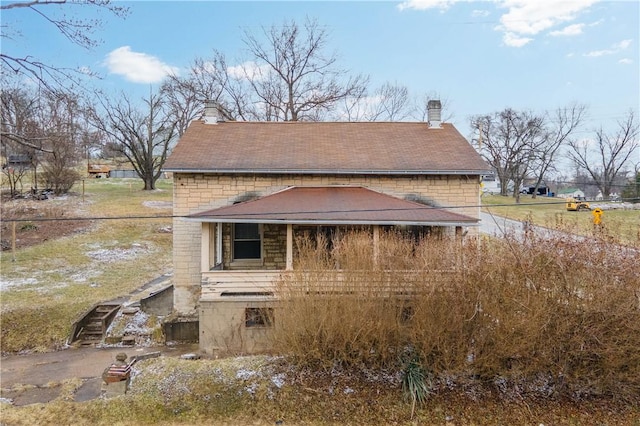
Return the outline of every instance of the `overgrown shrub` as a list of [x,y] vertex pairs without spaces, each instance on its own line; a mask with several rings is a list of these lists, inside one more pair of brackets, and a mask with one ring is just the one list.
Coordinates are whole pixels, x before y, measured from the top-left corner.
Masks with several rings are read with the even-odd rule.
[[274,340],[280,352],[291,356],[302,364],[327,366],[336,365],[403,369],[402,355],[410,347],[420,360],[423,368],[438,376],[470,377],[488,383],[505,380],[515,383],[542,377],[553,387],[553,392],[572,396],[604,394],[637,401],[640,394],[640,266],[637,251],[598,241],[530,236],[524,240],[468,239],[464,244],[454,239],[424,239],[416,243],[395,234],[382,234],[378,252],[374,255],[370,234],[352,233],[329,245],[322,241],[297,241],[300,257],[295,271],[279,283],[280,308],[276,313]]
[[79,172],[73,168],[61,167],[55,167],[51,165],[43,166],[43,170],[38,177],[41,185],[45,188],[50,189],[57,195],[64,194],[70,191],[73,186],[81,177]]

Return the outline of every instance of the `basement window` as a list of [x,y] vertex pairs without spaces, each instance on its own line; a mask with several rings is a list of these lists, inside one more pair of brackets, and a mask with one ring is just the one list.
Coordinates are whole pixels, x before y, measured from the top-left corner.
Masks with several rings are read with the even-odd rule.
[[407,305],[401,307],[400,316],[400,323],[403,324],[407,324],[411,321],[415,314],[415,312],[413,306]]
[[245,308],[245,325],[247,328],[254,327],[268,327],[272,326],[273,322],[273,308]]

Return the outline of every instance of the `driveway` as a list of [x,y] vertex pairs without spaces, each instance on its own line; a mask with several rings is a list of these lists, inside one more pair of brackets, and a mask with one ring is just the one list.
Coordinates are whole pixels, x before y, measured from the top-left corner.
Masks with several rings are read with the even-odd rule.
[[198,344],[181,344],[172,346],[138,347],[72,348],[53,352],[3,356],[0,361],[0,382],[1,386],[0,395],[5,402],[9,401],[15,405],[24,405],[34,403],[46,403],[58,397],[62,390],[61,385],[63,381],[76,378],[81,380],[82,384],[74,396],[74,400],[79,402],[97,398],[100,394],[101,377],[103,370],[111,364],[117,353],[124,352],[129,358],[146,354],[157,353],[161,356],[178,357],[185,354],[198,352]]
[[523,222],[505,218],[500,216],[496,216],[485,212],[480,212],[480,232],[484,234],[492,235],[501,237],[507,235],[515,235],[519,237],[524,234],[525,228]]

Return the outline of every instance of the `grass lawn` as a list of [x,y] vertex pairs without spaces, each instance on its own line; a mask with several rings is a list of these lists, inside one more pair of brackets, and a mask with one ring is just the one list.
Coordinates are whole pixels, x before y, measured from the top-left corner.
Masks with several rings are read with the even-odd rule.
[[[34,226],[32,232],[52,237],[41,243],[20,249],[13,253],[6,251],[2,253],[1,265],[2,275],[2,339],[1,346],[3,353],[25,350],[45,351],[57,348],[65,343],[73,321],[94,304],[125,295],[162,274],[171,270],[172,250],[171,218],[149,219],[134,219],[140,216],[171,216],[171,181],[160,181],[156,191],[141,191],[141,181],[130,179],[91,179],[84,182],[84,195],[81,183],[73,188],[74,194],[58,199],[31,202],[37,210],[33,217],[47,217],[47,212],[56,211],[56,218],[115,218],[92,220],[72,234],[58,239],[55,232],[56,222],[28,222]],[[9,202],[19,205],[24,199]]]
[[[336,424],[439,424],[473,425],[482,424],[546,424],[569,425],[609,424],[638,424],[639,408],[610,400],[576,401],[501,399],[489,390],[477,394],[475,388],[456,387],[449,393],[432,396],[411,417],[412,405],[403,399],[398,377],[381,372],[364,378],[330,369],[315,372],[293,370],[279,357],[240,357],[215,360],[190,361],[164,358],[145,361],[135,366],[139,370],[128,395],[110,400],[99,399],[81,403],[70,402],[74,392],[83,383],[77,378],[68,383],[56,384],[68,390],[51,403],[14,407],[0,400],[0,424],[185,424],[268,425],[282,419],[283,424],[331,425]],[[30,212],[28,217],[85,218],[86,225],[61,238],[55,235],[55,227],[45,234],[43,222],[33,221],[31,230],[43,235],[43,241],[11,252],[3,251],[1,262],[1,348],[3,353],[27,350],[45,351],[58,348],[65,343],[73,321],[93,304],[125,295],[172,268],[171,203],[171,181],[159,181],[157,191],[141,191],[141,181],[130,179],[91,179],[73,189],[75,194],[64,199],[33,202],[38,212]],[[592,215],[588,212],[567,212],[557,199],[523,197],[520,206],[511,198],[483,197],[483,209],[496,214],[590,235]],[[605,231],[620,241],[638,244],[640,211],[605,211]],[[149,216],[167,216],[155,219],[143,218]]]
[[[521,221],[529,220],[535,225],[561,230],[587,236],[594,236],[593,216],[591,212],[583,210],[579,212],[566,210],[564,200],[558,198],[542,197],[533,198],[528,195],[521,196],[520,203],[516,203],[514,197],[505,197],[497,195],[483,195],[482,200],[482,207],[483,211]],[[640,245],[640,210],[624,210],[620,209],[612,210],[606,209],[602,216],[602,226],[595,235],[604,236],[618,242],[631,245]],[[594,201],[591,208],[597,205]]]

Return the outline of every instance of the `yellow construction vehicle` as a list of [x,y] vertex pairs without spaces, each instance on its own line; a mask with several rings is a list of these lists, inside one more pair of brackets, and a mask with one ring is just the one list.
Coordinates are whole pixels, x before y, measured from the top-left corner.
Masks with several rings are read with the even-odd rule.
[[573,198],[567,198],[566,201],[566,210],[569,211],[592,210],[591,209],[590,205],[587,201],[579,199]]

